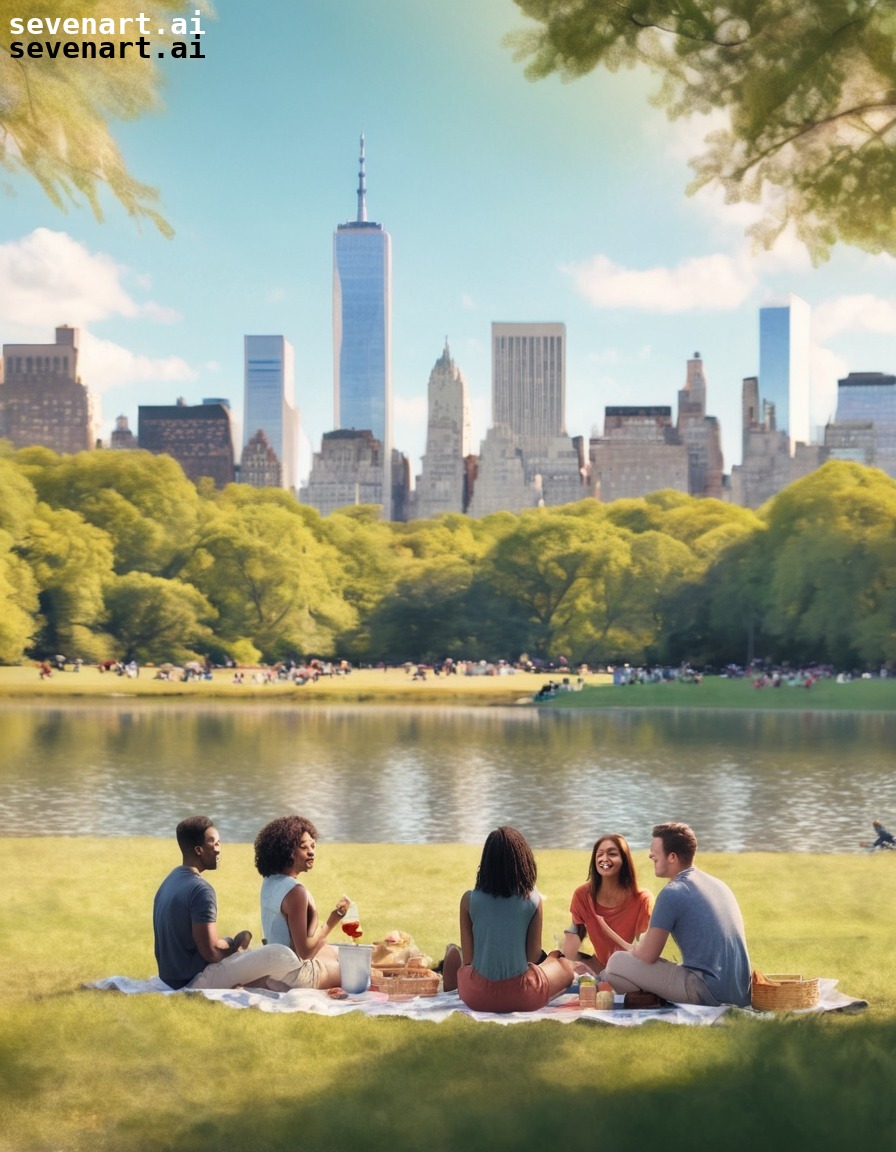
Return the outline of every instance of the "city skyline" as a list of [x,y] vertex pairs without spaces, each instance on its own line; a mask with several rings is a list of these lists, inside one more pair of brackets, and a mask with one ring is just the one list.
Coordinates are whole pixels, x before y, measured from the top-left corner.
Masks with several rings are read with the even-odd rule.
[[565,323],[567,335],[567,433],[589,437],[610,405],[674,403],[691,349],[700,347],[710,383],[706,406],[722,425],[726,472],[740,460],[740,381],[759,372],[759,309],[797,294],[813,308],[813,376],[833,403],[837,379],[853,371],[892,371],[896,322],[891,260],[843,248],[818,269],[789,235],[771,253],[753,252],[744,236],[751,209],[727,206],[711,191],[686,198],[687,158],[709,123],[670,124],[645,99],[657,81],[641,72],[529,83],[502,37],[526,24],[512,0],[424,7],[410,0],[387,0],[375,11],[355,0],[332,12],[274,1],[253,28],[233,4],[221,3],[203,38],[205,60],[164,61],[166,112],[115,128],[133,174],[160,187],[162,208],[176,230],[172,241],[137,226],[104,194],[101,225],[82,207],[59,212],[28,177],[13,176],[0,227],[0,337],[4,343],[42,342],[60,324],[82,329],[82,379],[101,396],[104,436],[122,413],[136,426],[137,406],[227,395],[242,426],[242,340],[247,332],[281,333],[296,349],[296,401],[305,434],[305,466],[333,421],[332,238],[335,220],[352,218],[357,138],[364,132],[377,218],[388,222],[395,250],[393,340],[394,441],[418,475],[425,446],[427,380],[446,337],[469,389],[475,452],[491,420],[490,326],[494,321]]

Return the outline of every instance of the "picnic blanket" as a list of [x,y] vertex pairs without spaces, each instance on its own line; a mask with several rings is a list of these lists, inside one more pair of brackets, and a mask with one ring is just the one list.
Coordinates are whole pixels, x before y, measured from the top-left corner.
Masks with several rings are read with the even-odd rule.
[[[136,994],[158,994],[180,996],[198,996],[236,1008],[252,1008],[271,1013],[305,1013],[328,1016],[341,1016],[349,1012],[359,1012],[372,1017],[403,1017],[440,1023],[456,1012],[474,1019],[505,1025],[550,1020],[568,1024],[577,1021],[627,1027],[643,1025],[652,1022],[683,1025],[715,1025],[731,1012],[761,1017],[775,1015],[725,1006],[668,1005],[657,1009],[624,1009],[620,996],[613,1011],[580,1008],[577,994],[564,994],[539,1011],[501,1014],[473,1011],[463,1004],[456,992],[406,999],[390,999],[385,993],[370,991],[336,1000],[325,991],[298,989],[280,993],[259,989],[199,990],[173,991],[157,977],[141,980],[120,976],[113,976],[85,985],[89,989]],[[813,1008],[799,1010],[799,1014],[857,1010],[867,1007],[867,1002],[847,996],[836,989],[837,980],[821,979],[819,1004]]]

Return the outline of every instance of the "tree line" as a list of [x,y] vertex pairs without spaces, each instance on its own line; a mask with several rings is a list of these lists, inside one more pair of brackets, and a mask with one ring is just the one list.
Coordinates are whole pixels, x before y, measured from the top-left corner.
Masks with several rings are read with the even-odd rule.
[[668,490],[606,505],[587,499],[564,507],[495,514],[476,521],[460,514],[402,524],[382,521],[377,507],[352,507],[323,517],[282,490],[190,483],[174,459],[142,452],[92,451],[66,457],[38,447],[15,450],[0,450],[0,663],[13,664],[58,653],[88,661],[116,658],[154,661],[202,658],[246,664],[334,656],[360,663],[453,659],[558,660],[582,663],[743,664],[754,658],[872,668],[896,660],[896,482],[880,471],[833,461],[781,492],[757,512]]

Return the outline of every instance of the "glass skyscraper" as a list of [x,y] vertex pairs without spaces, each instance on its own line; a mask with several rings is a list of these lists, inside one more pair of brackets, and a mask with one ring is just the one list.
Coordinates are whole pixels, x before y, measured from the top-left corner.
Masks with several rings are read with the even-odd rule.
[[336,429],[369,430],[382,445],[384,465],[388,471],[392,445],[391,311],[391,238],[382,225],[367,219],[366,202],[364,136],[361,142],[357,216],[355,221],[339,225],[334,235],[333,319],[334,337],[334,412]]
[[810,443],[810,419],[811,399],[810,376],[810,306],[796,295],[790,295],[786,304],[760,308],[760,345],[759,390],[764,405],[774,405],[776,430],[787,432],[792,450],[796,441]]
[[260,430],[281,464],[282,487],[294,491],[298,480],[298,414],[294,404],[294,354],[291,344],[281,335],[246,335],[244,339],[244,397],[243,448]]

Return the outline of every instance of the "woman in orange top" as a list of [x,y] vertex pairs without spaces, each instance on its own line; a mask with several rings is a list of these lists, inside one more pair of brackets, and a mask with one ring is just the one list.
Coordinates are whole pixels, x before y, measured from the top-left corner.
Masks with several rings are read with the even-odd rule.
[[597,974],[603,970],[610,955],[621,947],[606,933],[602,922],[627,941],[633,942],[645,931],[649,923],[653,900],[651,892],[639,888],[630,849],[624,837],[618,834],[608,834],[597,840],[592,850],[587,882],[574,890],[570,908],[573,924],[581,940],[587,935],[594,950],[593,958],[581,954],[577,957]]

